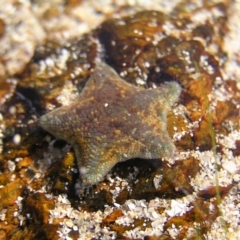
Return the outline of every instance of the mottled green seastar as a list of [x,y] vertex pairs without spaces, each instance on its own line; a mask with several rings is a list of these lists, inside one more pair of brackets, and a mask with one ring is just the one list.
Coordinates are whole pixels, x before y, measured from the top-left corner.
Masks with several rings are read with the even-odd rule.
[[178,83],[174,82],[163,84],[158,88],[152,89],[143,89],[132,85],[126,82],[111,68],[107,65],[102,63],[98,65],[79,96],[76,100],[69,105],[58,108],[41,117],[40,124],[43,128],[59,138],[65,140],[73,146],[76,155],[82,181],[86,185],[91,185],[100,181],[116,163],[134,158],[153,159],[167,157],[172,157],[175,147],[167,131],[167,113],[178,98],[180,93],[180,87]]

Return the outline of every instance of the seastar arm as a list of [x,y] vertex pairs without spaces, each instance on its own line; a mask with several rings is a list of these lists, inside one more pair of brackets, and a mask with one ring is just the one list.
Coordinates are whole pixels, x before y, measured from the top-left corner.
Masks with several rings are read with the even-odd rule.
[[95,184],[103,179],[104,177],[112,168],[117,162],[112,158],[107,156],[107,154],[101,154],[100,147],[97,151],[93,145],[91,149],[86,146],[84,148],[79,144],[75,144],[74,147],[75,152],[77,160],[80,176],[84,185],[91,185]]

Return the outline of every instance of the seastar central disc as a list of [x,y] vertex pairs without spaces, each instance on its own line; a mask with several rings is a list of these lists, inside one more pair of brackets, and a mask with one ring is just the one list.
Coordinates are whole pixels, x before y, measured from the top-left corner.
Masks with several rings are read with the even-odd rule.
[[135,158],[153,159],[167,157],[171,157],[175,151],[175,147],[167,131],[167,112],[178,98],[181,90],[179,84],[173,82],[162,84],[160,88],[152,89],[143,89],[132,85],[121,79],[117,73],[106,64],[101,63],[96,68],[79,97],[74,102],[67,106],[60,107],[41,117],[40,121],[40,125],[58,138],[63,139],[70,143],[74,148],[83,183],[87,185],[91,185],[99,182],[116,163],[130,159]]

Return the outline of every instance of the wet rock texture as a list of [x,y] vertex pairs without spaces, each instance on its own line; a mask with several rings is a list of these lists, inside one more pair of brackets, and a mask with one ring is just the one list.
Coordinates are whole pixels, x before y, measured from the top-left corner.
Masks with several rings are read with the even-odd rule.
[[[232,196],[236,205],[234,191],[238,190],[240,167],[238,163],[240,141],[239,132],[239,110],[240,98],[236,80],[223,78],[221,68],[226,58],[226,53],[222,50],[223,38],[227,31],[227,4],[220,3],[207,5],[189,12],[187,6],[177,7],[169,15],[159,11],[142,11],[123,17],[116,18],[110,17],[91,32],[63,44],[48,41],[36,48],[30,62],[17,70],[15,75],[4,73],[0,82],[1,115],[0,120],[1,151],[0,160],[0,239],[62,239],[67,236],[72,239],[91,239],[106,238],[137,239],[145,237],[149,239],[197,239],[211,231],[212,225],[224,211],[220,208],[225,200]],[[163,82],[176,81],[183,87],[180,98],[168,115],[168,131],[177,149],[176,159],[165,160],[159,159],[151,160],[135,159],[117,164],[103,181],[89,189],[82,190],[78,179],[79,175],[73,150],[63,141],[55,139],[37,125],[37,118],[56,107],[66,105],[78,96],[94,69],[97,61],[105,62],[114,68],[123,79],[132,84],[145,88],[160,87]],[[201,13],[205,8],[210,15],[209,19],[195,22],[191,14]],[[0,18],[0,38],[4,37],[6,23]],[[91,229],[92,235],[87,236],[81,228],[85,223],[85,229]],[[70,7],[81,4],[76,1],[67,1]],[[91,218],[97,218],[95,232],[91,222]],[[226,233],[230,223],[223,220]],[[217,184],[215,177],[216,168],[219,172]],[[150,213],[138,213],[139,209]]]

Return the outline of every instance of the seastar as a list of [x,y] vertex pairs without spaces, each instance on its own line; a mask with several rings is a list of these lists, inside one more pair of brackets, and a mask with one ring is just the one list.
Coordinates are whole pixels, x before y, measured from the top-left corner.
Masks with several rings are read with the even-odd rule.
[[75,151],[80,174],[83,184],[88,185],[92,185],[102,180],[104,177],[116,163],[135,158],[152,159],[172,157],[175,150],[175,147],[167,131],[167,113],[179,97],[181,89],[178,83],[172,82],[162,84],[161,87],[153,89],[144,89],[130,84],[123,80],[119,76],[114,70],[104,63],[99,63],[77,99],[69,105],[58,108],[44,115],[40,119],[40,125],[46,130],[58,138],[63,139],[72,145]]

